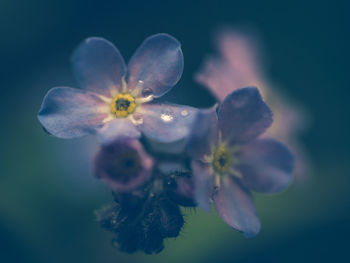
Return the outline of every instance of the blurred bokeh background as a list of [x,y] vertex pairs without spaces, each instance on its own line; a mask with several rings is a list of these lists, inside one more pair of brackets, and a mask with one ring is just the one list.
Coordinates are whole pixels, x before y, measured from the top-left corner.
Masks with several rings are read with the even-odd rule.
[[[349,63],[350,59],[349,4],[345,1],[170,1],[109,1],[33,0],[29,1],[0,0],[0,67],[1,93],[0,114],[1,118],[0,199],[0,262],[54,262],[214,262],[324,262],[349,260],[350,208],[349,180],[350,172],[350,106]],[[185,69],[181,82],[165,97],[169,101],[201,107],[209,106],[215,103],[209,92],[193,81],[193,73],[197,71],[206,55],[214,52],[211,35],[220,25],[247,26],[260,33],[268,62],[267,77],[275,83],[294,101],[306,107],[312,117],[310,129],[299,138],[310,155],[313,169],[307,179],[294,184],[282,193],[275,195],[256,195],[257,208],[262,222],[262,231],[256,238],[247,240],[220,221],[214,211],[209,215],[197,210],[185,210],[187,223],[180,237],[167,241],[165,250],[158,255],[148,256],[139,253],[132,255],[119,253],[110,243],[112,235],[100,228],[95,220],[94,211],[111,200],[110,191],[93,176],[90,162],[96,147],[95,139],[87,137],[75,140],[63,140],[45,135],[37,120],[36,115],[43,97],[50,87],[66,85],[75,86],[69,60],[72,50],[87,36],[101,36],[113,41],[127,60],[144,38],[154,33],[168,32],[181,41],[185,58]]]

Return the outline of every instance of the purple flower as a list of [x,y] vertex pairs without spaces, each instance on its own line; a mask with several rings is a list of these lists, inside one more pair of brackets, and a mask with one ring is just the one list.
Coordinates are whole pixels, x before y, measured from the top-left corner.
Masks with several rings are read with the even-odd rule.
[[229,225],[236,230],[241,232],[247,237],[252,237],[260,231],[260,222],[257,216],[252,197],[249,190],[266,193],[278,192],[285,188],[290,182],[293,165],[293,156],[285,146],[279,142],[271,139],[257,139],[272,123],[273,119],[271,110],[263,101],[257,89],[253,87],[239,89],[228,95],[224,101],[216,108],[200,112],[194,125],[188,148],[189,154],[193,159],[191,164],[195,182],[195,198],[199,206],[206,211],[210,211],[210,203],[213,199],[218,215]]
[[154,161],[144,150],[141,144],[138,140],[130,138],[123,138],[110,143],[103,145],[95,157],[95,172],[97,177],[105,181],[111,189],[121,192],[125,192],[133,190],[144,184],[150,178],[152,174]]
[[183,56],[179,42],[171,36],[166,34],[156,34],[146,39],[136,51],[126,66],[124,61],[117,48],[110,42],[102,38],[92,37],[85,40],[75,51],[72,58],[74,72],[81,90],[67,87],[57,87],[50,90],[45,97],[38,115],[39,120],[45,129],[52,135],[63,138],[70,138],[77,137],[92,133],[98,132],[104,141],[112,141],[119,136],[136,138],[140,136],[140,131],[148,137],[165,142],[171,142],[182,139],[183,136],[187,136],[187,128],[192,118],[184,118],[184,115],[192,116],[195,109],[176,105],[163,105],[143,104],[168,92],[180,79],[183,69]]
[[298,105],[290,102],[286,97],[279,93],[274,84],[266,78],[263,65],[260,51],[259,38],[248,32],[241,32],[231,29],[225,29],[216,34],[215,41],[219,55],[210,57],[206,59],[202,67],[195,76],[196,81],[206,86],[220,102],[229,94],[233,91],[246,86],[257,86],[264,98],[271,107],[274,112],[274,122],[270,129],[263,135],[266,137],[272,137],[282,141],[288,145],[297,154],[297,158],[294,171],[297,177],[302,178],[307,174],[309,167],[306,154],[302,146],[299,141],[299,136],[308,126],[308,113]]

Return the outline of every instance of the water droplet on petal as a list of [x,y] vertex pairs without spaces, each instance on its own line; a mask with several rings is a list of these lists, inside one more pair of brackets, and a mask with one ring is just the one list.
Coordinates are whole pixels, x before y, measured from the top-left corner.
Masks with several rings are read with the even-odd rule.
[[182,110],[181,113],[181,115],[185,117],[189,115],[189,112],[186,110]]
[[161,114],[160,118],[165,122],[172,122],[174,118],[172,112],[170,111],[165,111],[165,112]]
[[143,98],[144,96],[144,98],[153,96],[153,92],[154,93],[152,89],[148,88],[144,88],[143,90],[142,88],[141,94]]
[[165,122],[171,122],[173,120],[173,116],[171,115],[166,114],[162,114],[161,117],[161,119]]

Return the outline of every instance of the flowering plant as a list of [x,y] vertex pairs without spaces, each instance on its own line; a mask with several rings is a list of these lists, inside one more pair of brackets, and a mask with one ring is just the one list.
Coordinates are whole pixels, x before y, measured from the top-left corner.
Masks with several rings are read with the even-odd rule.
[[197,109],[193,107],[166,103],[156,103],[152,100],[161,96],[170,90],[180,79],[183,69],[183,57],[180,43],[169,34],[157,34],[146,39],[137,50],[126,66],[122,57],[116,47],[105,39],[93,37],[84,41],[73,54],[73,67],[80,89],[61,87],[51,89],[45,97],[37,118],[48,133],[61,138],[72,138],[95,133],[101,142],[101,146],[94,159],[95,174],[113,191],[114,203],[103,208],[96,213],[101,226],[115,233],[114,243],[123,251],[130,253],[141,250],[147,253],[159,253],[163,248],[165,238],[178,236],[184,223],[183,215],[180,206],[194,207],[198,206],[209,212],[211,201],[214,201],[216,209],[221,218],[231,227],[249,237],[256,235],[260,229],[260,222],[257,216],[252,198],[248,189],[260,192],[274,192],[281,191],[290,183],[294,160],[293,156],[283,144],[273,139],[258,138],[272,124],[273,115],[255,87],[245,87],[229,93],[223,101],[209,109]]

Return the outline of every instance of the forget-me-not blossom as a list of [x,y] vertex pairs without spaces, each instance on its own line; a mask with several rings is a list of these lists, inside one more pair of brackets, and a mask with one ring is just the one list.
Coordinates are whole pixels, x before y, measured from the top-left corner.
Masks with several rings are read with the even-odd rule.
[[[140,131],[146,136],[154,140],[158,140],[165,143],[180,140],[188,135],[188,127],[193,119],[195,108],[169,104],[157,105],[145,103],[161,96],[170,90],[180,79],[183,69],[183,56],[180,44],[176,39],[167,34],[156,34],[146,39],[136,51],[130,60],[127,67],[117,48],[110,42],[102,38],[92,37],[85,40],[75,51],[72,58],[74,72],[79,85],[83,89],[78,89],[67,87],[57,87],[50,90],[45,97],[38,115],[39,120],[45,129],[52,135],[63,138],[71,138],[97,132],[101,135],[102,141],[112,141],[119,136],[136,138],[140,136]],[[189,115],[192,118],[184,118]]]
[[193,159],[191,164],[195,183],[195,198],[199,206],[206,211],[210,211],[210,204],[212,199],[220,217],[229,225],[236,230],[243,233],[247,237],[252,237],[260,231],[260,222],[257,216],[250,190],[267,193],[276,192],[285,188],[290,183],[293,164],[293,156],[283,144],[272,139],[258,138],[272,123],[273,119],[272,112],[262,99],[257,89],[253,87],[239,89],[228,95],[224,101],[216,108],[200,112],[194,125],[188,148],[189,153]]

